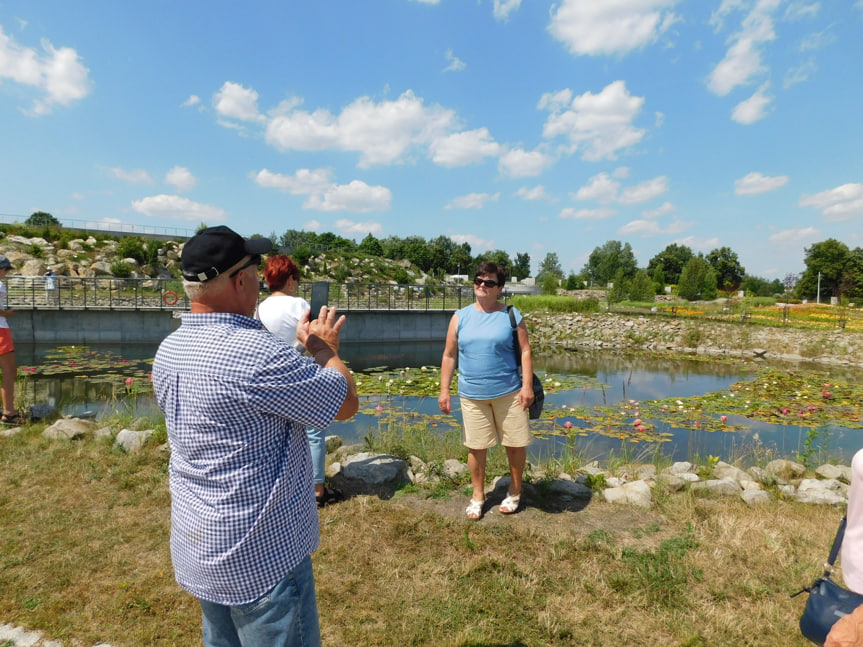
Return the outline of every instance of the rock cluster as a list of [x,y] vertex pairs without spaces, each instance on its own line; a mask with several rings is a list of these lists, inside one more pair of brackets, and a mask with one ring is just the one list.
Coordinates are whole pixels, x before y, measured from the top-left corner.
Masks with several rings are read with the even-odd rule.
[[[653,491],[658,487],[674,493],[688,490],[698,496],[713,498],[738,497],[751,506],[766,503],[776,498],[814,504],[840,505],[847,503],[847,491],[851,475],[850,466],[826,464],[814,470],[814,477],[806,478],[806,466],[790,460],[777,459],[762,467],[754,466],[745,470],[721,461],[711,466],[697,466],[687,462],[677,462],[659,472],[654,464],[628,464],[612,470],[601,469],[595,462],[585,466],[576,473],[546,474],[536,465],[528,465],[524,491],[526,502],[537,499],[558,497],[564,508],[570,501],[598,496],[611,503],[649,507],[653,500]],[[373,494],[387,498],[405,484],[428,485],[447,479],[455,483],[464,482],[468,469],[466,464],[454,459],[446,460],[441,469],[433,469],[415,455],[406,460],[395,456],[365,452],[361,446],[341,446],[338,436],[331,436],[327,438],[329,457],[327,476],[335,486],[350,494]],[[536,487],[542,481],[543,488]]]
[[863,334],[848,331],[839,328],[820,331],[748,325],[737,322],[674,318],[667,316],[634,316],[609,313],[569,314],[527,313],[525,317],[531,336],[531,345],[538,348],[642,350],[657,352],[678,352],[749,358],[772,359],[795,362],[806,360],[832,364],[863,367]]

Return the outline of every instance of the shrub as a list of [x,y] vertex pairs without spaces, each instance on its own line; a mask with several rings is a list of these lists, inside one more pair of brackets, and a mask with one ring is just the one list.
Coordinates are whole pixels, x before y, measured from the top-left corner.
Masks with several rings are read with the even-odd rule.
[[116,261],[111,264],[111,271],[114,276],[118,278],[127,278],[131,276],[133,270],[132,266],[127,263],[120,261]]

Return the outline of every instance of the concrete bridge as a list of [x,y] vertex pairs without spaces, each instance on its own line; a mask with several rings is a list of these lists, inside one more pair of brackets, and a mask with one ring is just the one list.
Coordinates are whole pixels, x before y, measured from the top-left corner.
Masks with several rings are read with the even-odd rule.
[[[129,344],[156,344],[180,325],[180,314],[190,309],[179,281],[102,278],[56,277],[58,282],[46,289],[45,278],[12,276],[7,279],[8,296],[6,305],[17,313],[8,320],[16,344],[62,345]],[[382,284],[330,284],[324,284],[329,302],[349,317],[341,339],[346,343],[417,343],[428,342],[443,343],[450,317],[456,309],[473,302],[472,288],[468,286],[401,286]],[[301,295],[311,302],[312,283],[301,283]]]

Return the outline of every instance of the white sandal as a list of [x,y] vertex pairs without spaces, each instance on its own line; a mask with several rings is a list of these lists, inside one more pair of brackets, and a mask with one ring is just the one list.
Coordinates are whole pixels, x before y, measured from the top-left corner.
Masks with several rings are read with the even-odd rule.
[[499,511],[503,514],[513,514],[518,510],[520,503],[520,494],[514,495],[509,495],[500,503]]
[[478,501],[471,498],[471,499],[465,511],[467,516],[470,520],[475,521],[479,520],[482,516],[484,501]]

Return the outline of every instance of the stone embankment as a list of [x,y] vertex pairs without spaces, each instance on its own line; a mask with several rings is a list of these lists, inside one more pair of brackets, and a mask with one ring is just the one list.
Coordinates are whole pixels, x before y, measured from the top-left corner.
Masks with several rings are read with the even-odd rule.
[[794,362],[809,361],[827,364],[863,367],[863,334],[838,328],[820,330],[761,326],[730,320],[726,322],[701,319],[689,319],[667,315],[631,316],[608,313],[588,314],[562,314],[528,313],[525,317],[531,336],[531,345],[538,349],[594,349],[637,350],[666,353],[695,353],[705,355],[768,359]]

